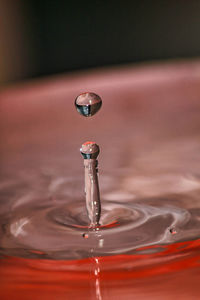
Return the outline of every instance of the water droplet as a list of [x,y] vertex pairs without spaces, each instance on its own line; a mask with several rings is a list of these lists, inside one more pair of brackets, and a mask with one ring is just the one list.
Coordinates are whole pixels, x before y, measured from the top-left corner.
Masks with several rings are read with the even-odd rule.
[[169,230],[172,235],[173,233],[173,235],[177,233],[176,229],[174,228],[170,228]]
[[81,149],[80,149],[82,156],[83,154],[84,159],[96,159],[98,155],[100,150],[99,151],[99,146],[94,142],[88,141],[83,144]]
[[83,233],[82,237],[86,239],[90,238],[89,237],[89,234],[85,233]]
[[86,117],[88,117],[92,116],[98,112],[102,105],[102,101],[100,97],[97,94],[93,93],[86,92],[79,95],[75,100],[75,105],[78,112],[82,115]]

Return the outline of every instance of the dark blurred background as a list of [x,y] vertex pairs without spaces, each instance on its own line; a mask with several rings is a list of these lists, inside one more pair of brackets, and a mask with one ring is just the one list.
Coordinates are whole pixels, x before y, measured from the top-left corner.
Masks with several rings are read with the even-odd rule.
[[175,58],[196,57],[200,55],[200,1],[195,0],[157,1],[108,1],[93,1],[25,0],[0,0],[0,80],[1,84],[11,83],[19,80],[63,72],[116,64]]

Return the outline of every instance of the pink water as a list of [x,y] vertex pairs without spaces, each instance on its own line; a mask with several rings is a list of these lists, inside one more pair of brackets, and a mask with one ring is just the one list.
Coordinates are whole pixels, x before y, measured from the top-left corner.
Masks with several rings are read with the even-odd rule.
[[[2,299],[87,299],[175,299],[179,296],[183,299],[199,299],[200,295],[199,281],[200,269],[200,176],[199,157],[200,141],[199,137],[200,121],[200,62],[120,69],[79,74],[21,85],[1,92],[1,143],[0,224],[1,237],[0,242],[0,294]],[[98,234],[87,230],[88,220],[85,207],[84,192],[83,162],[79,152],[80,145],[87,140],[95,140],[101,147],[99,167],[102,209],[101,226]],[[92,90],[103,97],[103,108],[93,119],[84,119],[75,112],[73,101],[76,95],[85,90]],[[84,233],[88,233],[88,238],[83,238]]]

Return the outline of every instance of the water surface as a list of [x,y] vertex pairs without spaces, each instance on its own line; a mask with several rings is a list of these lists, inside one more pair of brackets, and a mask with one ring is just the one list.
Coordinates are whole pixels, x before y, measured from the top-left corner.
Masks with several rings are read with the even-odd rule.
[[[0,252],[1,256],[0,267],[2,299],[29,299],[65,299],[72,296],[78,299],[98,299],[174,299],[178,296],[184,299],[199,299],[200,293],[198,281],[200,269],[200,169],[199,165],[200,141],[199,137],[200,121],[199,115],[200,111],[200,68],[198,63],[134,68],[80,75],[30,84],[8,90],[1,93],[1,129],[2,143],[0,151],[1,156],[0,211]],[[102,209],[101,226],[97,233],[89,230],[84,197],[84,177],[83,162],[79,152],[80,145],[87,140],[95,140],[101,147],[99,167]],[[85,90],[92,90],[102,96],[104,103],[101,111],[92,119],[84,119],[75,112],[73,100],[75,96]],[[87,238],[83,238],[83,234],[87,234]]]

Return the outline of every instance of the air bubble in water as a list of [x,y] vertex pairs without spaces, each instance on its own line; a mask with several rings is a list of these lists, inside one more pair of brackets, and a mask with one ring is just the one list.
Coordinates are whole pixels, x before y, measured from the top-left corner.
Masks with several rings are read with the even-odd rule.
[[100,97],[97,94],[93,93],[87,92],[79,95],[75,100],[75,105],[78,112],[82,115],[86,117],[88,117],[92,116],[98,112],[102,105],[102,101]]

